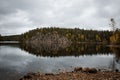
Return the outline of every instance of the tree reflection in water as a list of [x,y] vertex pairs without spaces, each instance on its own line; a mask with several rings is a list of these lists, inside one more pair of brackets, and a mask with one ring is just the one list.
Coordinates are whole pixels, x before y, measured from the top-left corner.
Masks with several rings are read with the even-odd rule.
[[120,47],[110,47],[110,48],[113,52],[115,55],[113,58],[113,61],[111,63],[111,67],[112,71],[119,71],[119,69],[120,67],[117,67],[115,66],[118,65],[120,66]]
[[67,56],[73,56],[88,55],[103,54],[109,54],[113,52],[108,48],[110,47],[106,47],[102,45],[94,44],[88,44],[82,43],[80,44],[74,44],[68,45],[54,44],[50,45],[52,44],[46,44],[34,45],[28,44],[30,45],[25,45],[25,44],[21,46],[21,48],[27,51],[32,54],[39,56],[48,56],[52,57]]
[[120,48],[116,48],[110,47],[110,48],[105,46],[105,45],[94,44],[86,43],[88,44],[84,43],[80,43],[82,44],[73,44],[69,45],[53,44],[52,45],[48,44],[34,45],[22,45],[21,48],[28,52],[37,56],[52,57],[68,56],[73,56],[77,57],[78,56],[89,55],[93,56],[91,55],[99,55],[103,54],[107,55],[112,54],[114,55],[113,60],[111,60],[109,67],[110,70],[114,71],[118,71],[120,68],[120,67],[116,67],[116,65],[120,65]]

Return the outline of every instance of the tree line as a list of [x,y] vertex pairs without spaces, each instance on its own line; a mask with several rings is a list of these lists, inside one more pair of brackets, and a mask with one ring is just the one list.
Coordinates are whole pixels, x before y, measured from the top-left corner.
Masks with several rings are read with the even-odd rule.
[[29,31],[23,34],[22,33],[21,40],[24,41],[25,41],[30,38],[40,33],[44,34],[51,33],[55,33],[59,35],[59,36],[63,36],[67,38],[73,42],[108,42],[111,40],[109,39],[112,34],[112,32],[110,31],[105,31],[91,30],[86,30],[77,28],[73,29],[60,28],[52,27],[50,28],[39,28],[32,30]]
[[120,44],[120,29],[118,29],[114,32],[113,33],[110,37],[110,42],[113,44]]
[[0,41],[20,41],[21,37],[21,35],[15,35],[5,36],[1,36],[0,34]]
[[60,36],[64,36],[65,37],[73,42],[110,42],[115,43],[113,42],[118,43],[120,43],[120,29],[117,29],[114,33],[114,35],[112,31],[105,31],[91,30],[87,30],[76,28],[73,29],[63,28],[49,27],[51,28],[37,28],[29,31],[20,35],[3,36],[0,35],[0,41],[18,41],[23,42],[38,34],[45,34],[43,35],[50,33],[50,34],[54,34],[54,33]]

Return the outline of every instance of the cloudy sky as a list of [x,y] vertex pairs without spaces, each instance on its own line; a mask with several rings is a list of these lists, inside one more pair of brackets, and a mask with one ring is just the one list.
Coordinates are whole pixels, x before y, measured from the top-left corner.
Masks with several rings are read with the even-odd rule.
[[110,18],[114,18],[117,24],[116,25],[119,29],[120,21],[120,0],[0,0],[0,34],[3,35],[8,35],[19,34],[32,29],[39,27],[39,28],[44,27],[49,27],[54,26],[58,27],[75,28],[75,27],[83,29],[87,29],[104,30],[110,30],[109,23],[110,25]]

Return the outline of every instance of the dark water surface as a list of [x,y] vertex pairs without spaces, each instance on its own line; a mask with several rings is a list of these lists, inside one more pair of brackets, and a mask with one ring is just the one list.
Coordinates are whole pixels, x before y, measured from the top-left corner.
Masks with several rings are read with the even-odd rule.
[[[29,46],[31,47],[26,46],[22,47],[18,44],[3,44],[1,45],[0,46],[0,80],[17,80],[21,77],[27,73],[32,72],[51,73],[51,72],[56,73],[60,72],[64,70],[69,71],[73,70],[73,67],[79,66],[84,67],[93,67],[98,69],[109,70],[114,70],[118,69],[120,72],[120,49],[109,48],[101,45],[89,44],[82,44],[76,45],[78,46],[73,45],[69,47],[60,48],[56,48],[57,45],[52,47],[51,46],[49,47],[43,46],[37,47]],[[49,48],[51,47],[51,49]]]

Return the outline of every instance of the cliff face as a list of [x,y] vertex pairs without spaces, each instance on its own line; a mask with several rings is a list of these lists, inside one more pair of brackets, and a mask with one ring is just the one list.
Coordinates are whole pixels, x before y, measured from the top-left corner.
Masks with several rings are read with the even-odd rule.
[[[61,36],[56,32],[52,33],[48,33],[46,34],[40,33],[38,33],[25,41],[26,44],[28,45],[32,45],[36,46],[41,45],[50,45],[48,46],[55,44],[59,44],[60,48],[62,46],[67,46],[72,43],[71,42],[71,41],[66,38],[67,37]],[[61,45],[61,46],[60,47],[60,45]]]

